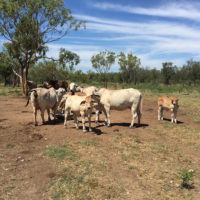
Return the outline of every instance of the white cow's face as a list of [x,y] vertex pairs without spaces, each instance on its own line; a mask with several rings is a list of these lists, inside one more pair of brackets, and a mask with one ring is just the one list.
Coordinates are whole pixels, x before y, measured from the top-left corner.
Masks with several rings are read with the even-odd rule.
[[73,93],[76,91],[77,85],[78,84],[72,83],[70,85],[70,91]]

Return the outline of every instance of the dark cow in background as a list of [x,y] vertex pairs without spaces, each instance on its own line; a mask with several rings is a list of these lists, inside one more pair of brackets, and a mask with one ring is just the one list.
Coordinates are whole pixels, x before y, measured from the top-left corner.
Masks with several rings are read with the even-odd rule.
[[49,88],[53,87],[55,89],[64,88],[67,92],[68,86],[68,82],[64,80],[49,80],[51,81],[44,82],[42,86],[45,88],[49,89]]

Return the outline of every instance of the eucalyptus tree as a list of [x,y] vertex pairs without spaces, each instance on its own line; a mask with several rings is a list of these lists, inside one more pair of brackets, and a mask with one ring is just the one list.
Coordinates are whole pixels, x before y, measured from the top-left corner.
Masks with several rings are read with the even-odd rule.
[[115,57],[116,59],[115,53],[111,51],[106,50],[104,51],[103,51],[98,54],[92,56],[91,58],[91,62],[94,69],[103,77],[104,85],[106,88],[107,86],[107,75],[110,70],[111,66],[115,63]]
[[8,41],[7,47],[9,52],[11,56],[17,60],[19,65],[21,66],[21,70],[24,75],[24,80],[22,76],[24,90],[24,94],[27,95],[27,82],[28,72],[30,64],[36,62],[42,58],[47,58],[46,54],[48,50],[48,44],[56,41],[62,38],[68,34],[69,30],[77,30],[86,23],[82,22],[75,19],[72,15],[71,10],[65,7],[63,0],[45,0],[47,1],[39,0],[0,0],[0,32],[3,37]]

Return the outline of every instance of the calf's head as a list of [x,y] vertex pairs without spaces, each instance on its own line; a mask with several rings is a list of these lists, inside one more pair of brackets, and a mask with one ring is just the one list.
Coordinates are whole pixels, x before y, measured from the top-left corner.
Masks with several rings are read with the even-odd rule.
[[82,107],[84,104],[85,109],[88,110],[92,109],[93,104],[93,100],[92,100],[91,96],[87,96],[84,101],[81,102]]
[[178,106],[178,99],[175,97],[174,96],[171,100],[171,102],[174,106]]

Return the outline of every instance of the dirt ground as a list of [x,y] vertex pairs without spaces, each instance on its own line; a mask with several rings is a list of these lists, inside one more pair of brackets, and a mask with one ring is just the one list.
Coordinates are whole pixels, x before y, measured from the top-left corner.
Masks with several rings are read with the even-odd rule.
[[[38,115],[39,126],[35,127],[33,123],[32,106],[24,107],[26,102],[24,98],[20,97],[0,97],[0,199],[24,199],[28,200],[49,199],[200,199],[200,175],[199,171],[200,161],[200,123],[195,123],[191,117],[186,114],[186,110],[180,109],[178,116],[179,124],[173,125],[167,120],[160,122],[157,119],[157,113],[156,100],[149,98],[144,99],[142,122],[142,126],[133,129],[129,129],[130,117],[130,111],[111,111],[111,127],[102,126],[96,127],[92,122],[93,132],[82,133],[82,130],[76,130],[72,120],[68,121],[68,128],[64,130],[63,120],[59,119],[54,123],[42,125],[40,115]],[[88,172],[89,178],[85,175],[83,183],[88,184],[87,192],[83,193],[80,191],[69,190],[67,195],[65,189],[60,192],[59,187],[65,187],[61,185],[56,188],[57,180],[62,178],[62,166],[71,166],[76,167],[73,163],[78,162],[72,158],[67,159],[52,158],[45,153],[50,147],[56,147],[65,143],[70,144],[74,151],[79,153],[79,160],[84,160],[80,166],[89,161],[93,164],[88,167],[93,172]],[[183,169],[191,169],[195,170],[194,185],[193,189],[185,189],[180,186],[181,182],[177,174]],[[92,185],[85,180],[91,180],[91,176],[93,181]],[[78,185],[79,189],[84,187],[82,183]],[[81,170],[81,167],[72,169]],[[77,171],[73,176],[77,177]],[[105,162],[98,165],[100,161]],[[165,115],[168,119],[169,114]],[[72,184],[75,184],[72,178]]]

